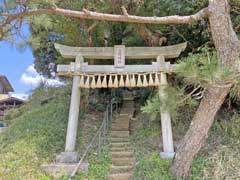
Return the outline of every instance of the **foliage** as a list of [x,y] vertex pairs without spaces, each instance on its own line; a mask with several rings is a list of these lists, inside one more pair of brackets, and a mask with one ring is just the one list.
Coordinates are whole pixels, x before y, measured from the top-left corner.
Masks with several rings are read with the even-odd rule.
[[[55,89],[53,90],[57,94],[61,94],[44,105],[40,105],[40,103],[34,103],[34,94],[31,102],[23,107],[23,113],[15,119],[14,119],[6,132],[0,136],[0,179],[4,180],[6,179],[10,180],[33,179],[31,180],[38,179],[47,180],[52,178],[48,176],[38,168],[42,164],[51,161],[55,158],[55,154],[61,152],[64,146],[64,142],[66,129],[68,109],[65,102],[68,102],[70,96],[66,96],[66,89]],[[45,91],[41,97],[51,97],[52,94]]]
[[240,146],[240,142],[237,138],[240,136],[239,125],[240,120],[239,117],[239,112],[235,111],[232,117],[228,111],[221,113],[227,113],[227,117],[231,117],[228,119],[223,119],[223,116],[218,117],[218,121],[216,121],[209,135],[208,141],[200,154],[196,159],[193,164],[193,171],[192,169],[193,176],[192,180],[197,179],[238,179],[240,176],[239,171],[240,163],[240,152],[239,150]]
[[235,71],[222,66],[221,66],[216,53],[215,51],[212,52],[208,49],[201,49],[202,52],[198,54],[191,54],[187,57],[180,61],[176,69],[177,76],[180,78],[183,78],[184,82],[188,84],[189,85],[195,84],[205,88],[208,87],[212,87],[216,86],[219,87],[223,87],[229,84],[233,84],[233,85],[230,91],[230,97],[235,101],[239,99],[240,95],[240,79],[239,72],[235,72]]
[[108,149],[103,149],[100,159],[99,159],[97,154],[95,151],[90,154],[90,157],[88,157],[88,160],[90,164],[89,168],[87,173],[81,173],[76,175],[75,180],[83,180],[87,178],[89,179],[96,180],[105,180],[107,177],[108,172],[111,162],[111,158]]
[[168,171],[168,170],[170,166],[170,161],[168,160],[164,160],[160,158],[158,153],[153,153],[144,159],[140,160],[136,166],[136,169],[134,175],[134,179],[137,180],[156,180],[163,179],[174,180]]
[[[65,143],[65,139],[68,115],[68,110],[70,98],[70,86],[58,88],[49,88],[42,86],[33,91],[29,101],[23,106],[15,110],[10,111],[15,115],[8,114],[8,121],[9,127],[5,133],[0,135],[0,180],[21,180],[25,179],[38,180],[52,180],[53,178],[40,169],[40,165],[53,162],[56,155],[63,151]],[[87,118],[82,118],[79,125],[82,130],[78,133],[77,142],[77,151],[82,152],[88,144],[99,126],[101,122],[102,118],[97,117],[97,115],[102,116],[98,111],[96,114],[91,116],[87,114],[84,116]],[[89,155],[88,160],[90,164],[89,171],[87,174],[80,174],[78,178],[82,177],[92,179],[104,179],[107,173],[106,173],[111,162],[107,149],[104,149],[100,159],[97,158],[96,151],[92,151]]]
[[149,100],[147,102],[145,106],[141,108],[142,112],[149,114],[151,117],[151,119],[156,119],[156,116],[161,112],[168,111],[171,115],[173,119],[176,119],[178,112],[179,107],[186,105],[188,105],[192,106],[196,105],[196,101],[189,96],[185,96],[183,88],[175,88],[171,86],[166,86],[168,87],[162,87],[162,91],[163,89],[164,96],[160,96],[158,93]]
[[[209,34],[208,25],[205,20],[191,25],[178,25],[174,26],[154,25],[144,25],[124,23],[102,22],[98,22],[95,28],[90,33],[88,30],[95,21],[89,20],[82,20],[60,16],[38,15],[40,16],[30,17],[26,20],[30,27],[30,32],[29,37],[23,39],[32,47],[34,54],[36,67],[37,71],[45,75],[50,75],[47,71],[47,64],[51,62],[58,63],[62,63],[64,62],[56,52],[52,44],[57,41],[57,42],[73,46],[112,46],[116,44],[124,44],[127,46],[159,46],[159,43],[151,43],[151,41],[160,38],[166,38],[167,40],[164,45],[170,45],[185,41],[189,42],[188,51],[193,51],[209,41]],[[122,14],[121,6],[125,6],[129,14],[145,16],[163,16],[179,14],[180,15],[187,15],[195,13],[202,8],[207,6],[207,0],[200,1],[196,0],[191,1],[187,0],[168,0],[130,1],[126,0],[118,1],[113,1],[109,0],[103,1],[90,0],[86,1],[72,0],[43,0],[16,1],[11,0],[6,2],[8,7],[1,6],[0,8],[4,13],[8,9],[15,13],[20,11],[23,8],[31,9],[32,8],[49,8],[55,3],[58,7],[63,8],[76,10],[80,10],[86,8],[94,11],[117,14]],[[19,41],[19,36],[10,35],[16,31],[12,30],[2,39],[12,41]],[[14,27],[10,26],[7,28],[14,29]],[[29,27],[24,26],[26,30]],[[24,20],[23,24],[27,22]]]
[[224,67],[220,65],[216,52],[202,52],[204,53],[196,54],[191,54],[186,58],[178,64],[176,71],[177,75],[183,78],[184,78],[185,82],[189,84],[199,84],[203,87],[219,85],[223,85],[232,82],[234,79],[235,75],[231,70]]
[[[222,109],[209,134],[208,139],[200,152],[194,160],[192,165],[191,174],[188,179],[191,180],[228,179],[239,179],[240,175],[239,173],[240,161],[240,145],[239,138],[240,134],[239,127],[240,120],[239,115],[239,111],[235,110],[230,111],[227,109]],[[169,173],[169,168],[171,164],[171,161],[167,161],[160,158],[158,153],[160,149],[156,147],[162,139],[158,138],[161,131],[156,123],[152,121],[147,128],[144,128],[140,125],[136,126],[138,127],[135,131],[133,137],[135,156],[137,163],[134,173],[134,179],[139,180],[151,180],[158,179],[156,180],[174,179]],[[175,138],[175,143],[176,145],[185,133],[179,133],[183,129],[187,129],[191,122],[191,117],[187,121],[185,111],[184,114],[173,126],[173,134]],[[142,122],[140,118],[138,122]],[[184,112],[181,111],[180,114]]]

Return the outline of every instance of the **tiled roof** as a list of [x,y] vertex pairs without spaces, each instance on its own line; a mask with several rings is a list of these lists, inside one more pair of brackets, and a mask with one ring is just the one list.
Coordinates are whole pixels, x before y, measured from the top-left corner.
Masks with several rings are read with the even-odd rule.
[[14,92],[14,90],[7,78],[6,76],[0,74],[0,81],[4,86],[7,92]]

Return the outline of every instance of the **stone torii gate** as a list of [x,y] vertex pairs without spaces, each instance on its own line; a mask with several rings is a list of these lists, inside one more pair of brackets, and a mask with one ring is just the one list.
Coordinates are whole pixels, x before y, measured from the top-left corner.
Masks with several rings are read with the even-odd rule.
[[[78,155],[75,148],[77,132],[80,101],[80,88],[107,88],[130,87],[136,87],[159,86],[159,96],[164,97],[164,88],[167,84],[167,73],[172,73],[175,67],[168,62],[165,62],[165,59],[177,58],[186,47],[186,42],[172,46],[158,47],[126,47],[123,45],[119,45],[112,47],[73,47],[57,44],[55,44],[55,47],[64,58],[75,59],[75,62],[72,62],[68,65],[58,65],[57,70],[59,76],[68,76],[73,77],[72,91],[68,122],[65,148],[65,152],[63,152],[57,157],[57,161],[63,163],[73,163],[78,161]],[[166,111],[161,111],[161,118],[162,136],[163,144],[163,151],[159,154],[165,158],[174,157],[174,148],[172,135],[171,118],[170,113]],[[90,65],[83,59],[92,59],[101,60],[114,59],[114,65]],[[125,59],[131,60],[156,59],[152,64],[144,65],[126,65]]]

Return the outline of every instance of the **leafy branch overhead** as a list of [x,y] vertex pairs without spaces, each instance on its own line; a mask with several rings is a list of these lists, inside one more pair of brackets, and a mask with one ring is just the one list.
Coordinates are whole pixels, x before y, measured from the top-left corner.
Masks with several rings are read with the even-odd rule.
[[233,84],[237,82],[239,78],[239,73],[229,69],[229,68],[220,65],[216,52],[205,52],[207,53],[195,54],[191,54],[177,65],[176,72],[178,76],[183,77],[186,83],[191,84],[199,84],[203,87],[208,87],[215,86],[219,87],[223,86],[224,87],[229,86],[229,84]]
[[58,8],[55,4],[44,8],[30,8],[27,3],[23,3],[25,4],[20,4],[16,6],[17,12],[12,13],[7,10],[6,12],[0,12],[1,19],[0,20],[0,27],[1,37],[6,32],[4,31],[9,31],[12,26],[22,20],[26,17],[40,15],[44,14],[51,15],[57,15],[82,19],[100,20],[104,21],[123,22],[133,23],[154,24],[187,24],[198,21],[205,17],[210,13],[209,8],[205,8],[201,10],[195,14],[187,16],[179,16],[177,15],[161,17],[152,16],[154,17],[141,16],[129,15],[123,6],[123,15],[110,14],[97,12],[85,9],[82,9],[82,11],[78,11],[69,9]]
[[169,86],[164,87],[164,92],[166,96],[164,97],[159,97],[158,93],[156,94],[149,100],[147,102],[141,109],[143,113],[145,113],[149,114],[152,120],[155,120],[158,114],[165,111],[170,112],[172,118],[175,119],[178,115],[179,108],[184,106],[186,105],[192,107],[198,105],[197,101],[191,96],[197,91],[195,90],[199,90],[199,87],[198,87],[186,95],[185,92],[185,88],[176,88],[172,86],[168,85]]

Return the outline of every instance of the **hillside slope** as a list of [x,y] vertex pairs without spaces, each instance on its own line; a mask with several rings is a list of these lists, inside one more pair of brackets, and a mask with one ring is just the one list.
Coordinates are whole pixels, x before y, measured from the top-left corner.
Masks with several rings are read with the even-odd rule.
[[[7,118],[10,125],[8,129],[5,133],[0,135],[0,180],[49,180],[54,178],[48,175],[39,168],[41,164],[54,162],[55,156],[64,150],[68,113],[70,94],[70,88],[68,87],[56,88],[48,88],[40,87],[34,91],[33,95],[27,104],[18,109],[12,110],[8,113]],[[77,141],[77,150],[82,153],[95,132],[96,132],[102,120],[102,111],[91,111],[91,115],[82,112],[81,114],[79,126],[81,130],[78,134]],[[106,175],[108,165],[110,160],[107,153],[103,151],[103,156],[99,160],[93,150],[88,159],[91,164],[88,173],[78,175],[76,179],[81,179],[88,176],[89,178],[103,180]]]
[[[219,114],[211,130],[207,141],[196,158],[194,159],[191,174],[188,180],[236,180],[240,179],[240,139],[239,141],[240,133],[240,113],[235,109],[230,110],[225,108],[223,108]],[[161,134],[159,122],[156,120],[152,121],[147,117],[141,113],[139,114],[137,120],[133,121],[132,126],[132,133],[133,131],[132,141],[134,145],[135,156],[137,163],[134,174],[134,180],[175,180],[168,171],[171,164],[171,160],[164,160],[159,157],[159,144],[161,141]],[[191,121],[191,117],[187,116],[190,114],[189,107],[181,110],[181,114],[173,123],[173,133],[175,141],[176,147],[185,133]]]
[[[11,110],[7,116],[10,126],[6,132],[0,135],[0,180],[52,180],[53,178],[38,168],[41,164],[53,162],[56,155],[64,150],[70,93],[70,88],[68,87],[58,89],[54,88],[47,89],[40,87],[34,91],[33,95],[28,103],[19,109]],[[223,180],[224,179],[240,179],[240,143],[239,139],[240,135],[239,126],[240,123],[239,112],[235,110],[230,111],[223,108],[211,131],[207,142],[194,162],[190,179],[194,180],[211,179]],[[173,179],[168,171],[171,162],[161,159],[158,154],[159,150],[158,145],[160,141],[160,127],[158,121],[150,121],[140,113],[135,121],[132,122],[132,140],[135,152],[136,166],[134,170],[134,179],[139,180],[160,180]],[[82,130],[78,132],[77,149],[81,154],[93,135],[97,130],[102,120],[102,111],[98,111],[91,109],[91,115],[85,113],[84,117],[81,115],[79,127]],[[94,150],[87,159],[90,163],[89,172],[85,174],[78,174],[74,179],[105,180],[111,164],[111,160],[107,149],[105,149],[102,156],[99,160]],[[192,117],[187,116],[191,112],[186,112],[173,123],[173,130],[175,139],[179,140],[184,135]],[[99,106],[102,103],[94,103]],[[102,106],[97,109],[104,109]]]

